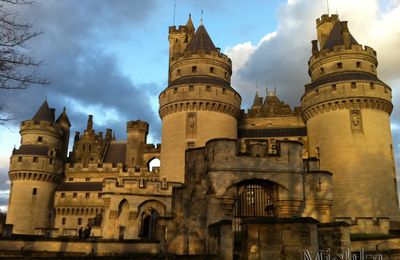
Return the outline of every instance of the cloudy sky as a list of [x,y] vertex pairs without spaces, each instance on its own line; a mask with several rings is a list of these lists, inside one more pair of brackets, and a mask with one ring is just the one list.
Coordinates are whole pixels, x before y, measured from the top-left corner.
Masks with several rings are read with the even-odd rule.
[[[19,145],[18,123],[30,118],[45,99],[60,112],[65,105],[72,124],[71,133],[84,130],[88,114],[93,114],[96,131],[111,128],[117,133],[117,139],[125,139],[125,121],[140,119],[150,122],[150,142],[160,142],[161,124],[158,114],[158,93],[166,87],[168,58],[168,27],[174,23],[174,0],[37,0],[33,6],[20,7],[15,10],[20,18],[33,23],[36,30],[44,33],[30,41],[28,50],[33,57],[44,62],[37,73],[50,81],[50,85],[43,87],[33,86],[25,91],[0,91],[0,105],[5,105],[14,120],[5,127],[0,127],[0,207],[4,210],[8,200],[8,169],[9,157],[13,147]],[[309,80],[307,72],[307,61],[311,52],[311,40],[316,39],[315,19],[327,12],[326,0],[176,0],[175,24],[185,24],[190,12],[196,27],[200,23],[201,10],[204,9],[204,23],[215,44],[231,57],[234,67],[233,86],[243,96],[243,108],[248,108],[254,95],[256,83],[260,89],[276,87],[280,98],[293,106],[297,106],[306,84]],[[400,105],[396,106],[400,100],[400,75],[397,71],[400,66],[400,0],[330,0],[330,12],[339,14],[341,20],[348,20],[350,30],[359,43],[373,47],[378,53],[379,65],[378,70],[380,78],[393,88],[395,109],[392,115],[392,127],[398,163],[400,159]]]

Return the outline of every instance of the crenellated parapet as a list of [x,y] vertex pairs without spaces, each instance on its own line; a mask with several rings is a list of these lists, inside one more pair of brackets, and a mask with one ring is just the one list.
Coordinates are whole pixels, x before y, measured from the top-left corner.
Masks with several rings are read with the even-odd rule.
[[135,131],[143,133],[147,133],[148,131],[149,124],[147,122],[139,120],[135,121],[131,121],[127,122],[127,132]]
[[393,109],[393,104],[391,103],[392,93],[391,88],[385,84],[377,84],[373,82],[363,81],[359,81],[355,82],[338,82],[335,84],[326,84],[318,89],[306,91],[302,98],[302,103],[303,117],[306,121],[316,115],[326,112],[345,109],[360,109],[365,108],[383,111],[390,115]]
[[47,131],[54,134],[54,135],[58,136],[62,134],[63,128],[58,123],[47,121],[27,120],[20,122],[20,131],[23,132],[27,130],[34,130]]
[[231,115],[236,118],[238,118],[240,114],[240,110],[241,98],[239,94],[231,88],[226,89],[216,86],[207,86],[203,85],[201,86],[185,85],[178,88],[168,88],[161,93],[159,97],[160,103],[160,108],[159,113],[161,118],[169,114],[184,111],[194,111],[199,110],[219,112]]
[[103,188],[102,193],[105,194],[112,193],[123,194],[129,192],[129,194],[138,194],[147,195],[151,194],[151,196],[164,195],[171,195],[174,187],[180,187],[181,184],[173,182],[169,182],[165,180],[159,181],[150,180],[143,178],[139,179],[135,179],[129,178],[130,179],[118,178],[105,178],[103,182]]
[[103,173],[108,174],[106,173],[112,174],[116,173],[134,177],[147,176],[151,176],[156,179],[158,172],[156,171],[149,172],[147,166],[140,168],[132,167],[126,167],[126,165],[122,163],[115,164],[111,163],[77,163],[71,164],[67,163],[65,167],[65,174],[69,176],[75,174],[93,173],[94,174],[99,173],[99,174]]
[[343,45],[335,46],[332,49],[326,49],[319,51],[314,51],[309,61],[309,73],[313,82],[328,76],[332,74],[350,71],[357,76],[363,75],[372,79],[372,78],[378,81],[376,69],[378,65],[376,51],[370,47],[359,45],[351,45],[347,46]]
[[218,171],[225,170],[240,170],[260,172],[264,172],[268,171],[301,173],[303,169],[302,152],[303,143],[294,141],[279,141],[276,146],[276,153],[269,153],[268,148],[268,142],[263,140],[258,140],[258,142],[251,142],[247,139],[245,150],[241,152],[241,148],[236,140],[222,139],[213,139],[206,143],[206,148],[207,168],[211,171],[218,168]]

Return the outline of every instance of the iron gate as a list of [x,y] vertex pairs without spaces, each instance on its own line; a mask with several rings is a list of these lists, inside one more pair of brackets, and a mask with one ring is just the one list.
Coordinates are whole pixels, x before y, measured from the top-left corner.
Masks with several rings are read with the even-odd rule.
[[240,253],[242,249],[242,243],[243,237],[242,226],[243,220],[247,218],[268,217],[276,217],[276,212],[275,207],[272,198],[268,194],[267,189],[270,187],[253,184],[249,184],[238,188],[238,198],[235,205],[234,213],[234,217],[233,228],[235,236],[234,241],[234,252]]

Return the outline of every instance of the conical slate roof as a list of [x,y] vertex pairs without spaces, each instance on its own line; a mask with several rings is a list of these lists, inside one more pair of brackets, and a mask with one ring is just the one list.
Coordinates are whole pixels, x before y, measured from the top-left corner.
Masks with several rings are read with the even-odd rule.
[[49,108],[47,101],[44,101],[43,103],[34,116],[33,116],[32,120],[39,121],[47,121],[54,122],[54,114],[52,110],[52,109]]
[[262,106],[262,102],[263,98],[261,97],[259,97],[258,90],[257,90],[255,95],[253,103],[253,107],[258,106]]
[[[339,21],[337,21],[334,26],[330,33],[325,44],[322,49],[332,49],[336,46],[344,45],[343,33],[344,27],[343,29],[343,24]],[[358,43],[354,37],[349,33],[350,35],[350,44],[353,45],[358,45]]]
[[203,25],[200,25],[194,35],[192,39],[189,43],[186,48],[186,51],[191,51],[192,53],[196,53],[197,51],[202,50],[208,53],[211,51],[217,51],[216,47],[215,46],[205,28]]
[[195,28],[193,22],[191,18],[191,14],[189,14],[189,18],[187,22],[186,26],[190,31],[194,32],[195,30]]
[[56,123],[65,123],[69,126],[71,126],[71,124],[67,115],[65,108],[64,108],[63,112],[60,114],[56,121]]

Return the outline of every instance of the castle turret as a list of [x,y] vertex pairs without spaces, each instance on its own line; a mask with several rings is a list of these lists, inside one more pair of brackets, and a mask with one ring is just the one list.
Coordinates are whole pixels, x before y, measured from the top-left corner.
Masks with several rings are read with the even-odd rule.
[[20,128],[21,140],[21,145],[19,149],[14,149],[10,161],[10,166],[9,175],[11,182],[11,187],[9,201],[9,205],[6,223],[13,225],[13,234],[34,234],[36,228],[47,228],[51,227],[54,192],[56,187],[63,178],[62,174],[68,147],[69,131],[70,124],[65,111],[63,113],[55,123],[54,109],[49,108],[46,100],[31,120],[22,121]]
[[[169,180],[183,182],[184,176],[184,153],[187,148],[204,146],[208,140],[216,138],[237,138],[237,118],[240,113],[241,96],[230,86],[230,79],[232,72],[231,60],[216,48],[204,26],[201,24],[182,52],[174,53],[170,56],[169,79],[169,85],[159,96],[160,109],[159,114],[162,120],[161,177],[165,177]],[[170,29],[170,40],[176,33],[176,29]],[[171,39],[170,44],[175,44]]]
[[188,44],[191,40],[193,37],[195,30],[191,17],[191,15],[189,15],[189,17],[188,21],[186,25],[181,25],[177,28],[176,26],[170,26],[169,29],[169,41],[170,45],[169,50],[169,55],[170,59],[173,57],[181,55],[185,50]]
[[378,64],[375,50],[369,47],[359,45],[348,29],[347,22],[341,22],[336,15],[328,16],[324,14],[317,22],[319,49],[317,42],[313,41],[312,55],[309,61],[309,72],[311,79],[311,83],[307,85],[302,100],[302,114],[307,126],[309,151],[310,156],[320,158],[320,168],[333,173],[333,216],[336,220],[346,218],[399,218],[394,158],[390,122],[390,116],[393,106],[391,102],[392,93],[390,87],[378,78],[376,68]]
[[145,146],[148,132],[148,123],[140,120],[135,121],[131,121],[127,123],[127,144],[126,159],[126,163],[128,167],[133,167],[137,166],[140,167],[142,163],[142,158],[144,147]]

